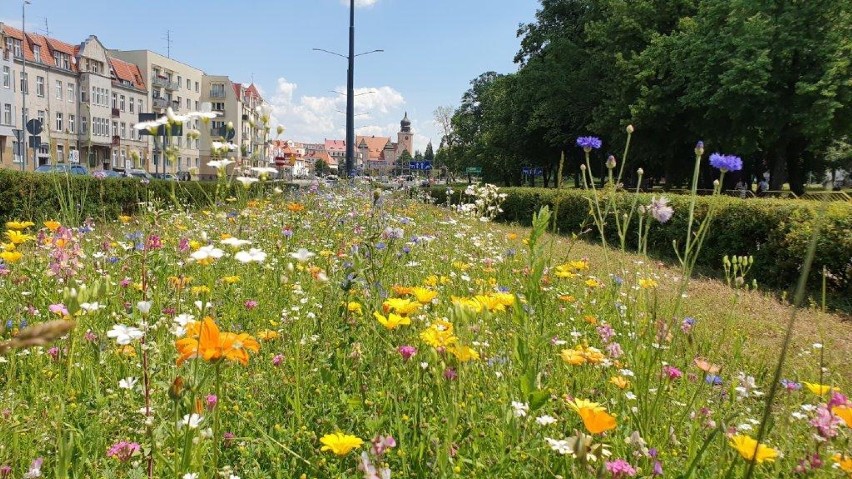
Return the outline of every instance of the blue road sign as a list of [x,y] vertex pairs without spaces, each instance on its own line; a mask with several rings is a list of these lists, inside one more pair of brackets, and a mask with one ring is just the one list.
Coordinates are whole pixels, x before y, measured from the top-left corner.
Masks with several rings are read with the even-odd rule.
[[522,174],[526,176],[542,176],[543,174],[543,169],[540,167],[523,167],[522,170]]
[[413,170],[431,170],[432,168],[431,162],[425,161],[415,161],[409,163],[409,168]]

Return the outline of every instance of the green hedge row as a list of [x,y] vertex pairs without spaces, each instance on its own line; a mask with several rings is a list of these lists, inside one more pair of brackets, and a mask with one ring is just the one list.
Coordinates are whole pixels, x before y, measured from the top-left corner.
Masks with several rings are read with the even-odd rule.
[[[28,220],[38,222],[49,219],[60,219],[63,215],[61,198],[70,198],[77,210],[74,215],[79,218],[113,219],[122,214],[134,214],[142,201],[153,200],[171,204],[172,181],[153,180],[146,184],[135,178],[117,178],[99,179],[89,176],[21,172],[7,169],[0,169],[0,221],[4,222],[11,219]],[[216,184],[201,182],[180,182],[175,185],[175,195],[182,206],[190,208],[208,205],[215,194]]]
[[[823,265],[831,274],[829,288],[848,297],[852,291],[852,204],[840,202],[822,203],[799,200],[744,199],[723,197],[698,197],[695,211],[698,222],[705,217],[711,202],[716,204],[717,212],[698,259],[698,264],[719,271],[723,255],[753,255],[755,263],[751,274],[759,283],[777,288],[789,289],[796,284],[811,234],[821,212],[826,217],[820,236],[808,285],[814,290],[820,289]],[[497,221],[529,225],[533,214],[546,204],[554,211],[558,202],[557,230],[563,234],[579,233],[582,224],[591,229],[587,235],[597,238],[599,234],[591,218],[588,194],[577,190],[557,190],[540,188],[501,188],[501,192],[508,194]],[[675,239],[681,246],[685,239],[690,197],[682,195],[672,195],[667,197],[676,214],[665,224],[655,223],[650,230],[648,252],[667,259],[676,259],[672,244]],[[620,212],[628,211],[634,195],[621,193],[616,196]],[[614,221],[610,217],[604,229],[609,241],[618,244]],[[447,187],[433,187],[430,195],[440,203],[446,203]],[[628,236],[628,245],[636,247],[636,219]],[[651,195],[640,194],[640,204],[650,204]],[[452,203],[459,202],[459,188],[455,188]]]

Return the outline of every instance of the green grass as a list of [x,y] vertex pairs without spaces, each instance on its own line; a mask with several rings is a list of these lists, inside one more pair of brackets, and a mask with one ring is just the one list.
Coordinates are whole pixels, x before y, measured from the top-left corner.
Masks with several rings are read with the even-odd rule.
[[[0,276],[0,314],[12,322],[0,334],[8,342],[29,325],[56,319],[77,322],[70,335],[40,347],[10,352],[0,362],[0,462],[20,477],[36,457],[43,457],[45,477],[122,478],[236,475],[242,478],[361,477],[359,453],[400,478],[469,477],[609,477],[604,462],[624,458],[646,478],[658,459],[669,477],[723,477],[727,471],[740,478],[747,464],[728,444],[727,431],[755,436],[766,394],[789,307],[759,292],[732,289],[713,280],[695,279],[679,301],[679,271],[642,257],[547,235],[541,223],[533,230],[486,223],[394,193],[324,191],[258,198],[243,197],[220,208],[189,214],[154,210],[124,223],[117,220],[94,226],[94,230],[29,228],[34,238],[15,248],[24,255]],[[766,442],[785,456],[758,466],[755,477],[788,476],[801,459],[817,450],[826,464],[811,477],[836,477],[831,455],[848,449],[849,427],[836,426],[837,436],[817,445],[809,421],[816,414],[801,407],[826,401],[804,389],[779,395]],[[850,388],[848,360],[852,327],[837,316],[811,309],[801,312],[784,378]],[[211,318],[222,332],[246,333],[260,341],[256,353],[249,338],[221,337],[208,356],[176,364],[181,349],[195,351],[175,322],[183,314]],[[388,298],[417,299],[406,289],[417,285],[435,292],[437,297],[405,315],[410,323],[390,331],[373,314],[387,316],[395,306]],[[574,398],[596,401],[615,417],[615,429],[593,435],[567,401]],[[559,454],[548,443],[583,432],[590,438],[598,460]],[[365,444],[341,456],[322,450],[321,437],[337,432],[355,435]],[[134,326],[145,333],[120,346],[109,334],[117,325]],[[138,443],[142,447],[125,462],[106,454],[119,441]],[[708,385],[695,358],[720,366],[721,386]],[[369,440],[392,435],[397,445],[380,455],[370,449]],[[235,255],[254,247],[267,254],[261,262],[240,263]],[[222,249],[221,258],[198,261],[205,245]],[[198,429],[177,425],[194,412],[203,418]],[[624,440],[635,432],[658,456]],[[567,348],[580,352],[585,364],[569,365]],[[662,374],[664,365],[678,368],[683,377],[671,380]],[[252,242],[233,248],[220,242],[228,236]],[[247,365],[217,357],[220,352],[235,358],[248,351]],[[417,354],[406,361],[398,348],[414,346]],[[446,344],[435,348],[426,340],[443,335]],[[691,332],[681,328],[686,316],[696,319]],[[138,380],[130,390],[119,386],[125,377]],[[535,419],[548,415],[557,421],[543,426]],[[202,345],[212,341],[209,329],[202,333]]]

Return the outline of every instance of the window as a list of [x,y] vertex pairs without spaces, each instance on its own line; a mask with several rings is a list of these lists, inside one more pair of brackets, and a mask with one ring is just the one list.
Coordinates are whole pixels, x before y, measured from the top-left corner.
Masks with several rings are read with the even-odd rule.
[[45,111],[41,110],[38,110],[37,115],[38,120],[40,121],[43,126],[44,127],[48,126],[45,121]]
[[124,122],[123,121],[120,125],[120,137],[123,139],[127,138],[126,137],[126,123]]
[[70,57],[68,54],[57,51],[54,51],[53,54],[54,62],[56,67],[61,69],[70,70]]
[[225,96],[224,84],[212,84],[211,87],[211,91],[210,96],[213,98],[224,98]]
[[63,99],[63,88],[62,81],[58,80],[56,80],[55,89],[56,99],[61,100]]
[[195,111],[199,111],[199,103],[196,99],[195,104]]
[[112,135],[114,136],[118,136],[119,130],[117,121],[113,121],[112,124]]
[[60,163],[64,163],[65,159],[64,158],[64,146],[60,145],[57,145],[56,149],[57,155],[57,161]]
[[134,113],[134,100],[131,98],[130,97],[128,104],[130,113]]
[[37,82],[36,80],[37,86],[37,96],[42,97],[46,96],[45,95],[45,81],[44,77],[38,76],[37,77]]
[[140,113],[144,112],[143,111],[143,103],[142,99],[138,99],[137,102],[138,109],[136,110]]
[[85,134],[88,132],[88,128],[87,119],[84,115],[82,118],[81,116],[81,123],[80,132],[81,134]]
[[28,94],[28,74],[22,72],[20,78],[20,89],[24,94]]
[[75,115],[71,114],[69,116],[69,129],[70,133],[75,133]]
[[33,52],[35,60],[36,63],[40,63],[42,62],[41,55],[41,50],[39,45],[34,45],[33,48]]
[[68,84],[67,82],[67,96],[68,102],[73,102],[75,97],[75,86],[74,84],[69,82]]
[[196,81],[195,84],[195,92],[199,92],[199,82]]
[[186,88],[187,90],[191,90],[191,83],[190,79],[186,79]]
[[12,108],[11,104],[4,104],[3,115],[3,124],[7,125],[11,125],[12,123]]
[[118,98],[116,93],[114,91],[112,94],[112,107],[113,109],[117,109],[119,108],[118,103]]
[[125,106],[126,98],[123,94],[122,96],[121,94],[119,104],[119,108],[122,112],[125,111]]
[[178,75],[177,78],[177,84],[179,88],[182,83],[182,76]]
[[15,58],[22,58],[23,55],[22,42],[21,40],[12,38],[7,36],[6,41],[6,46],[7,50],[12,51]]
[[5,88],[10,88],[11,86],[11,74],[10,67],[8,66],[3,66],[3,70],[2,85]]
[[57,132],[61,132],[63,127],[63,114],[60,112],[56,112],[55,121],[55,129]]

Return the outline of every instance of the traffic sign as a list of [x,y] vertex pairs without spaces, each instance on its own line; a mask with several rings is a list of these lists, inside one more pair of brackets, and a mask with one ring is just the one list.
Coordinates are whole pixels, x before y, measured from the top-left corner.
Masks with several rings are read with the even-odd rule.
[[542,176],[543,174],[543,169],[540,167],[523,167],[522,170],[522,174],[526,176]]
[[77,150],[71,150],[69,153],[69,159],[71,163],[79,164],[79,151]]
[[414,161],[409,163],[409,168],[413,170],[431,170],[432,168],[431,162],[425,161]]
[[40,136],[30,136],[29,139],[29,147],[35,149],[36,149],[40,148],[41,144]]
[[23,134],[24,130],[22,129],[13,129],[13,131],[16,141],[20,142],[23,141]]
[[43,128],[42,121],[38,119],[31,119],[27,122],[26,127],[27,131],[32,135],[39,135],[42,131]]
[[472,174],[477,175],[481,174],[483,168],[479,167],[469,167],[467,168],[466,169],[466,174]]

